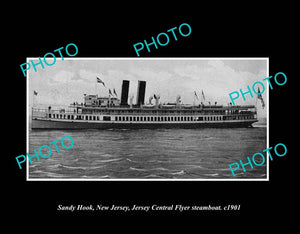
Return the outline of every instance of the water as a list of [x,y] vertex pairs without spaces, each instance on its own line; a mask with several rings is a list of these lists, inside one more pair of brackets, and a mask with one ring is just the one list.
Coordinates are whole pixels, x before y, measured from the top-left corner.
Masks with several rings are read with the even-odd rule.
[[[263,151],[266,147],[266,127],[255,127],[253,128],[217,129],[212,128],[202,129],[157,129],[151,130],[147,129],[133,130],[126,129],[120,130],[53,130],[49,131],[33,130],[29,131],[29,154],[34,155],[33,149],[38,150],[41,146],[68,135],[74,139],[74,146],[70,149],[63,149],[59,140],[57,145],[61,153],[56,153],[55,146],[51,144],[52,154],[48,159],[41,158],[39,162],[33,157],[33,163],[29,168],[29,179],[41,178],[104,179],[209,179],[266,178],[266,163],[259,167],[254,165],[252,170],[248,164],[246,173],[239,169],[234,178],[228,165],[239,160],[247,163],[247,155],[251,158],[254,153]],[[41,151],[45,155],[49,154],[46,148]],[[69,144],[68,138],[64,144]]]

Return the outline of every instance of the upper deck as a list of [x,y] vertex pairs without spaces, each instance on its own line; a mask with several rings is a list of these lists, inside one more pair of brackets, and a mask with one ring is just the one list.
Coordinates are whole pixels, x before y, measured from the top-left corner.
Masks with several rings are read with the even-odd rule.
[[40,109],[32,108],[35,113],[39,112],[57,114],[69,113],[70,114],[85,114],[108,115],[237,115],[256,114],[256,110],[255,106],[251,105],[239,106],[179,106],[165,106],[151,107],[147,106],[135,107],[123,107],[119,106],[111,107],[94,107],[86,106],[78,104],[69,105],[70,109],[63,109],[53,110],[50,105],[47,109]]
[[139,106],[125,107],[120,106],[108,107],[92,107],[77,105],[69,106],[75,108],[76,112],[86,114],[130,114],[149,115],[153,114],[164,115],[191,115],[195,114],[210,115],[244,114],[250,114],[248,113],[256,114],[256,109],[254,105],[234,106],[215,106],[217,105],[206,106],[202,105],[198,106],[187,106],[189,105],[183,106],[170,105],[150,106],[143,106],[137,107]]

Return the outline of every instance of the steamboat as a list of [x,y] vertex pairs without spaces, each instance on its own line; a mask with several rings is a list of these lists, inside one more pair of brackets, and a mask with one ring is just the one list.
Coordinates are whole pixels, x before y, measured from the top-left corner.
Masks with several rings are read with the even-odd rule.
[[182,104],[180,96],[177,96],[175,103],[160,104],[159,99],[161,98],[157,95],[149,98],[149,102],[144,104],[146,85],[146,81],[138,81],[138,85],[136,103],[133,105],[133,96],[128,97],[129,85],[129,80],[123,80],[122,87],[121,100],[115,97],[98,97],[98,95],[84,95],[84,103],[73,103],[69,106],[69,110],[62,109],[54,110],[50,106],[46,109],[32,108],[32,114],[31,128],[34,129],[132,129],[155,128],[223,128],[246,127],[252,127],[253,123],[258,121],[257,116],[256,107],[252,105],[234,106],[230,104],[226,106],[216,104],[214,105],[192,105]]

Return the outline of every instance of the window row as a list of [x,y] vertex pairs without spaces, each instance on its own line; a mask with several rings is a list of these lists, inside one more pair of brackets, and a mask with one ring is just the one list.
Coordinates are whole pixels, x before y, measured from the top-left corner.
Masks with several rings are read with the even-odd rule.
[[164,121],[215,121],[222,120],[222,116],[116,116],[115,119],[115,121],[159,121],[157,122]]
[[100,120],[100,116],[92,115],[81,115],[65,114],[49,114],[48,116],[49,118],[64,119],[81,120],[94,120],[94,121],[98,120],[98,121]]
[[253,118],[253,115],[230,116],[114,116],[116,117],[108,116],[104,116],[96,115],[86,115],[60,114],[49,114],[48,117],[50,118],[63,119],[80,120],[84,120],[101,121],[99,120],[108,121],[114,120],[117,121],[159,121],[157,122],[164,121],[198,121],[211,121],[232,120],[245,119],[249,119]]
[[255,117],[252,115],[237,115],[239,116],[235,115],[231,115],[233,116],[223,116],[223,120],[239,120],[248,119],[252,119]]

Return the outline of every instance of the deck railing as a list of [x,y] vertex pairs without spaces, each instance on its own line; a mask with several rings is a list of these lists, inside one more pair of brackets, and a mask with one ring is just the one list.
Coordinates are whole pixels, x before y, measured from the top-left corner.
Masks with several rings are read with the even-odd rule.
[[52,118],[53,114],[72,115],[96,115],[119,115],[138,116],[136,115],[143,116],[149,115],[152,116],[172,116],[176,115],[180,116],[201,115],[216,115],[235,116],[239,116],[254,115],[258,113],[255,111],[246,111],[238,113],[237,110],[235,113],[234,111],[230,112],[221,112],[199,111],[192,111],[194,110],[189,111],[185,110],[179,111],[170,111],[166,110],[162,111],[149,110],[145,111],[141,110],[142,111],[134,111],[129,109],[128,111],[122,111],[105,109],[100,111],[98,110],[85,113],[77,112],[76,110],[72,110],[74,111],[62,109],[58,110],[33,108],[32,111],[32,116],[35,117],[39,117],[48,118],[50,113]]

